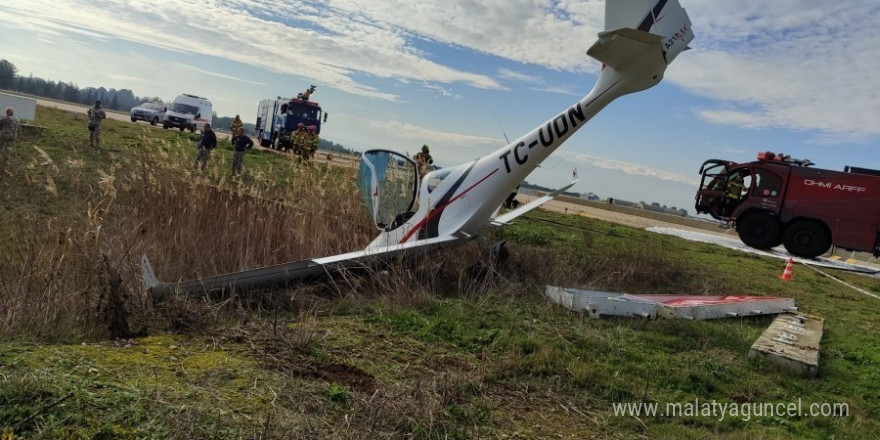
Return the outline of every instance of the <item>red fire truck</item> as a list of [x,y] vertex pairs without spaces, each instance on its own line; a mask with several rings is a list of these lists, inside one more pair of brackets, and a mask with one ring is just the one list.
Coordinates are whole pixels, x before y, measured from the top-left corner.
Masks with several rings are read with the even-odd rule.
[[880,256],[880,171],[847,166],[843,172],[814,168],[809,160],[794,159],[786,155],[762,151],[754,162],[742,163],[714,159],[704,162],[700,170],[702,178],[696,197],[696,212],[707,213],[716,219],[734,222],[740,238],[746,245],[765,250],[783,244],[790,254],[811,259],[827,252],[832,244],[845,249],[869,252]]

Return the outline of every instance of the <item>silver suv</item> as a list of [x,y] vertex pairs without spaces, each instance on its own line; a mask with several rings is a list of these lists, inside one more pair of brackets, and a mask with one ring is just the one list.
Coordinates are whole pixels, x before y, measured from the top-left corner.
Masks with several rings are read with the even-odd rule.
[[148,122],[152,125],[156,125],[163,120],[167,108],[161,104],[149,102],[145,102],[136,107],[133,107],[130,112],[130,117],[132,122],[135,122],[139,120],[143,120]]

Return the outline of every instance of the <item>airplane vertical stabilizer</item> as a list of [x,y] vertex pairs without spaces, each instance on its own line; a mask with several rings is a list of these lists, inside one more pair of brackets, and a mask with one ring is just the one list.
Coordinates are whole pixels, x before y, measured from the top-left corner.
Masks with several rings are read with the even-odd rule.
[[671,63],[680,52],[687,49],[687,45],[694,37],[688,15],[677,0],[606,0],[604,33],[600,33],[600,37],[607,33],[627,28],[656,35],[661,37],[664,56],[667,64]]
[[636,28],[646,16],[646,11],[652,11],[659,0],[629,0],[623,1],[607,0],[605,3],[605,18],[604,31],[616,30],[622,28]]
[[687,49],[687,45],[694,37],[689,18],[677,0],[606,0],[606,30],[599,33],[599,38],[586,53],[604,64],[596,87],[601,90],[614,87],[616,96],[648,89],[661,81],[667,67],[680,52]]

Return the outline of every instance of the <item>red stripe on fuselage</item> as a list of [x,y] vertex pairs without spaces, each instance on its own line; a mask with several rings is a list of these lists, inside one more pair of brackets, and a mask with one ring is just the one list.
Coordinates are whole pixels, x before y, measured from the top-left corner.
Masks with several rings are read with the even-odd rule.
[[452,203],[464,196],[467,193],[481,183],[499,171],[500,168],[496,168],[495,170],[474,184],[470,187],[444,204],[433,208],[426,217],[414,226],[404,237],[398,244],[402,244],[406,242],[433,217],[441,214],[444,209]]

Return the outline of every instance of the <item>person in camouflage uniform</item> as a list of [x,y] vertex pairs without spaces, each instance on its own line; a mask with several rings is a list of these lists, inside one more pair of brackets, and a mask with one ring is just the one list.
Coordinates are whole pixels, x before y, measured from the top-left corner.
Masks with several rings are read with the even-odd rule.
[[90,107],[87,112],[89,119],[88,127],[90,131],[90,146],[96,148],[100,148],[100,137],[101,123],[103,119],[106,119],[106,113],[102,106],[101,100],[96,100],[93,107]]
[[12,147],[14,147],[20,131],[20,126],[18,121],[14,116],[14,110],[10,107],[5,109],[5,116],[0,121],[0,171],[5,171],[7,165],[10,159]]

